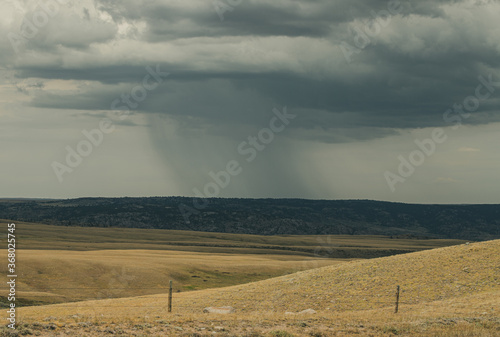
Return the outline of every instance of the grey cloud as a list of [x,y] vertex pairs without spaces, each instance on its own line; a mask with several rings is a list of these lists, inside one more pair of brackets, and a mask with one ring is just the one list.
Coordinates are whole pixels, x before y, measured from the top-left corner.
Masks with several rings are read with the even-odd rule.
[[[410,80],[411,74],[405,73],[394,73],[388,77],[382,73],[369,79],[362,77],[348,84],[342,81],[326,80],[320,81],[283,74],[266,74],[259,76],[242,75],[223,78],[221,74],[218,79],[206,73],[204,78],[199,78],[193,74],[173,74],[163,85],[148,94],[147,99],[139,103],[138,110],[142,112],[154,112],[177,116],[191,117],[202,119],[207,123],[220,124],[240,123],[257,125],[266,119],[267,112],[276,106],[289,106],[302,112],[292,127],[310,129],[319,125],[329,128],[379,127],[384,128],[410,128],[443,125],[442,113],[456,103],[461,103],[466,96],[472,95],[478,83],[476,73],[472,72],[469,77],[445,79],[437,74],[434,80],[427,78],[414,78]],[[33,106],[48,108],[102,110],[110,109],[111,102],[124,93],[129,93],[133,84],[109,88],[105,86],[97,90],[74,95],[39,94],[32,102]],[[494,100],[483,105],[481,111],[498,112],[498,105]]]
[[[108,12],[116,21],[131,20],[144,20],[148,27],[145,38],[154,42],[197,36],[267,36],[271,35],[324,37],[329,35],[336,24],[349,22],[355,19],[366,20],[372,17],[372,11],[387,10],[388,0],[367,1],[363,0],[341,0],[337,1],[323,0],[310,1],[306,2],[298,0],[277,3],[266,1],[244,0],[232,10],[225,12],[224,20],[221,24],[212,2],[208,1],[193,1],[193,6],[179,6],[179,3],[166,1],[151,3],[147,1],[123,1],[118,3],[111,0],[100,0],[99,10]],[[415,14],[436,17],[444,15],[440,7],[443,4],[457,2],[452,0],[401,2],[403,15]]]
[[32,83],[17,83],[16,86],[17,90],[22,93],[28,95],[30,95],[30,90],[35,89],[40,89],[44,88],[45,85],[43,81],[36,81]]
[[[67,5],[59,5],[49,10],[54,11],[50,13],[38,6],[33,7],[18,16],[10,30],[10,33],[23,40],[22,48],[17,52],[21,54],[36,51],[40,51],[53,52],[58,49],[62,48],[75,49],[87,49],[91,44],[102,43],[112,40],[116,35],[117,31],[117,27],[114,23],[106,21],[100,18],[95,10],[91,12],[88,8],[78,8],[78,5],[70,3]],[[35,18],[45,18],[43,21]]]
[[[468,23],[451,17],[445,13],[443,5],[452,6],[458,1],[405,2],[403,15],[392,21],[386,32],[372,38],[372,42],[351,62],[332,63],[333,69],[328,69],[327,54],[324,60],[294,58],[293,62],[307,62],[307,68],[320,68],[319,74],[286,67],[272,71],[274,59],[267,61],[270,53],[263,49],[255,55],[263,65],[270,65],[268,70],[256,71],[259,64],[242,58],[234,60],[236,66],[226,69],[214,60],[228,52],[235,52],[223,43],[234,43],[230,36],[235,35],[260,43],[258,38],[279,35],[302,36],[319,41],[325,46],[337,46],[342,41],[353,43],[348,27],[355,18],[359,22],[387,6],[387,1],[368,2],[360,1],[340,1],[292,1],[281,5],[260,1],[244,1],[233,11],[227,12],[228,20],[220,23],[210,5],[190,6],[173,2],[125,2],[99,1],[99,10],[110,14],[116,23],[129,20],[146,21],[148,28],[143,43],[161,44],[162,39],[215,36],[221,47],[204,56],[200,51],[216,41],[210,40],[192,40],[197,49],[188,43],[172,44],[172,50],[181,54],[188,47],[197,54],[185,52],[185,60],[158,63],[171,73],[167,81],[157,89],[137,108],[139,112],[162,113],[175,117],[189,125],[189,116],[194,127],[201,121],[207,125],[259,124],[267,117],[266,112],[277,106],[289,106],[302,113],[292,128],[308,130],[308,135],[319,126],[330,130],[364,128],[373,132],[352,132],[353,137],[379,137],[386,134],[388,128],[413,128],[443,125],[442,113],[456,102],[460,102],[475,90],[478,75],[499,68],[499,42],[490,31],[484,31],[492,21]],[[102,86],[82,88],[77,96],[39,92],[30,103],[35,107],[86,110],[107,110],[115,99],[139,83],[145,74],[144,65],[132,56],[110,66],[105,59],[94,65],[63,66],[63,58],[51,65],[22,64],[17,67],[17,76],[21,78],[64,79],[98,81]],[[500,109],[497,102],[489,101],[481,106],[482,118],[470,118],[469,123],[489,122],[485,115],[495,116]],[[91,34],[84,38],[77,34],[74,43],[88,46],[91,40],[102,41]],[[318,134],[317,139],[344,141],[345,137],[328,137]],[[97,20],[89,31],[99,31],[99,25],[113,26]],[[103,35],[106,39],[114,37],[116,28],[111,28]],[[339,59],[340,52],[337,48],[331,57]],[[62,57],[65,51],[57,51],[54,57]],[[88,57],[94,57],[97,51],[88,51]],[[309,46],[302,40],[297,40],[298,45]],[[173,30],[161,32],[171,26]],[[77,23],[86,21],[83,16]]]

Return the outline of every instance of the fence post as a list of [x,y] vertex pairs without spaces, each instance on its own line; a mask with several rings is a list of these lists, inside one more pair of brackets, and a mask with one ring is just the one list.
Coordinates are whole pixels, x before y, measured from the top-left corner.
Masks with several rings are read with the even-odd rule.
[[398,284],[396,292],[396,300],[395,309],[395,313],[398,313],[399,305],[400,290],[400,286]]
[[168,312],[170,313],[172,310],[172,280],[170,280],[169,283],[169,288],[168,305]]

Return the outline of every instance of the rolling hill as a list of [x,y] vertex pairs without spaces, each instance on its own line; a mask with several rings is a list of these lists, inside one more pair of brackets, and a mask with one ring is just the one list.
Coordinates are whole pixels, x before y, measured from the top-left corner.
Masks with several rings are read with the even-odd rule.
[[[313,269],[271,279],[218,289],[210,289],[174,295],[174,313],[166,312],[166,295],[145,296],[119,299],[62,304],[40,307],[27,307],[19,310],[20,315],[26,323],[43,320],[53,322],[61,332],[82,329],[82,322],[94,322],[98,326],[116,329],[132,329],[137,325],[152,335],[183,335],[178,331],[198,331],[199,337],[214,331],[214,323],[221,326],[222,330],[243,336],[252,329],[256,334],[246,336],[342,336],[352,334],[371,336],[391,335],[426,336],[497,336],[500,329],[500,240],[462,245],[368,260],[356,261]],[[202,309],[208,306],[233,306],[237,313],[227,315],[203,314]],[[402,286],[400,313],[393,314],[395,285]],[[318,312],[313,315],[287,315],[286,312],[296,312],[310,308]]]
[[[19,271],[17,305],[27,305],[68,302],[92,299],[126,297],[137,295],[165,293],[169,280],[174,280],[174,291],[180,292],[239,284],[278,276],[302,270],[346,262],[355,259],[363,259],[404,253],[459,244],[464,241],[439,239],[428,240],[374,236],[271,236],[166,230],[157,229],[70,227],[17,222],[15,234],[17,238],[17,256]],[[0,305],[6,305],[5,294],[8,284],[0,285]],[[0,227],[5,238],[7,231],[7,222],[0,222]],[[7,264],[0,265],[0,272],[7,274]],[[6,249],[0,253],[7,260]]]

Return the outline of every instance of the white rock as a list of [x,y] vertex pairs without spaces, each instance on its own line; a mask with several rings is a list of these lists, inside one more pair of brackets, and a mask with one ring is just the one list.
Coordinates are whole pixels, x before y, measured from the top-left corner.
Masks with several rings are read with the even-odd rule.
[[285,312],[285,315],[293,315],[310,314],[316,314],[317,312],[315,310],[311,309],[306,309],[304,310],[303,310],[299,312],[295,313],[296,312]]
[[316,314],[316,311],[312,309],[307,309],[305,310],[304,310],[298,313],[299,314]]
[[224,306],[220,307],[208,307],[203,309],[203,312],[206,313],[212,313],[225,314],[234,313],[235,311],[235,309],[233,307],[229,306]]

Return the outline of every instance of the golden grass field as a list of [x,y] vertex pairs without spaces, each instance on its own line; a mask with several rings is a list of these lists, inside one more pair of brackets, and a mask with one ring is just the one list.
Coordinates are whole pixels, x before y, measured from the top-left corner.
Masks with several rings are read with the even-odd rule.
[[[143,229],[63,227],[20,222],[16,226],[17,244],[17,257],[20,277],[18,281],[18,305],[56,303],[89,299],[125,297],[166,292],[169,280],[174,280],[174,291],[187,291],[226,286],[260,280],[308,269],[335,264],[361,258],[414,251],[463,243],[457,240],[425,240],[393,239],[377,236],[266,236]],[[0,295],[5,299],[6,284],[1,284]],[[325,254],[340,255],[344,258],[321,258]],[[7,274],[7,264],[1,264],[0,272]],[[6,222],[2,222],[3,233],[7,233]]]
[[[173,280],[174,292],[219,287],[260,280],[309,268],[341,263],[345,260],[327,259],[317,259],[292,255],[281,255],[205,253],[162,250],[107,250],[85,251],[49,250],[19,250],[18,255],[19,276],[18,281],[18,297],[24,300],[45,303],[55,303],[88,299],[111,298],[168,292],[168,280]],[[6,266],[1,265],[0,271],[7,276]],[[5,284],[0,289],[2,297],[7,289]]]
[[[500,336],[500,240],[460,245],[422,251],[425,247],[460,243],[428,240],[415,240],[407,245],[418,252],[373,259],[339,260],[302,256],[296,251],[291,254],[276,254],[280,249],[272,248],[274,254],[252,254],[248,245],[237,254],[185,251],[186,247],[199,248],[195,243],[213,240],[231,241],[230,235],[203,232],[198,240],[195,232],[175,233],[170,236],[169,246],[173,245],[175,234],[194,245],[181,245],[182,250],[157,249],[162,233],[158,232],[149,249],[148,242],[141,242],[142,249],[101,249],[91,246],[109,244],[104,238],[97,238],[86,250],[76,251],[60,247],[50,250],[46,248],[30,249],[46,239],[43,225],[38,225],[38,233],[25,240],[32,243],[19,250],[19,269],[24,268],[25,278],[32,277],[37,283],[32,283],[33,296],[45,290],[46,294],[62,296],[64,301],[85,298],[92,290],[85,294],[84,286],[109,290],[110,294],[103,293],[100,297],[127,297],[18,308],[18,317],[21,324],[18,332],[43,336],[247,336],[397,336]],[[356,247],[356,237],[334,237],[329,237],[330,246],[350,246],[357,249],[402,249],[406,246],[398,240],[372,237],[360,237]],[[284,245],[306,247],[314,241],[309,237],[277,238],[256,236],[245,243],[272,245]],[[203,307],[232,305],[236,310],[235,314],[203,314]],[[167,296],[164,289],[167,279],[174,279],[173,312],[167,313]],[[78,236],[85,241],[84,229],[71,239],[71,227],[62,232],[56,242],[75,242],[79,246]],[[400,313],[394,314],[395,292],[396,284],[401,286]],[[50,286],[62,288],[62,284],[74,284],[76,279],[78,286],[66,293],[54,292]],[[149,287],[162,293],[143,296],[133,289]],[[309,308],[317,310],[313,315],[285,315],[286,311],[296,312]],[[130,293],[112,293],[121,283]],[[51,235],[60,229],[46,228]],[[8,329],[2,329],[0,335],[8,336]],[[268,278],[254,282],[251,277]],[[135,238],[142,240],[139,229]],[[3,309],[0,316],[5,317],[7,313]],[[20,289],[29,284],[20,283]]]
[[[261,254],[290,254],[314,257],[319,248],[326,247],[336,248],[330,253],[341,255],[336,257],[356,257],[360,258],[384,256],[395,254],[454,245],[465,242],[461,240],[437,239],[430,240],[412,239],[392,239],[385,236],[353,235],[280,235],[272,236],[171,230],[153,229],[77,227],[56,226],[21,222],[17,222],[16,232],[19,237],[18,246],[23,249],[85,251],[83,250],[138,249],[171,250],[214,253]],[[7,229],[7,220],[0,220],[1,235],[6,237]],[[327,253],[327,249],[319,249],[320,256]]]

